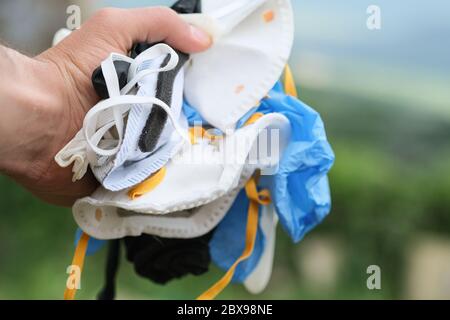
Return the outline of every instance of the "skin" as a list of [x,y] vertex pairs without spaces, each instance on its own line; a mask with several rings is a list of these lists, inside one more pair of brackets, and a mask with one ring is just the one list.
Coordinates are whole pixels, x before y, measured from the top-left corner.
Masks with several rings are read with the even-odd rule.
[[54,161],[55,154],[68,143],[80,129],[86,112],[99,101],[91,83],[91,73],[112,52],[126,54],[135,42],[153,42],[162,41],[175,48],[188,53],[193,53],[205,50],[211,45],[211,39],[206,33],[189,25],[180,19],[172,9],[160,7],[129,9],[106,8],[99,11],[57,46],[46,51],[36,57],[32,58],[0,45],[0,106],[1,110],[0,123],[0,172],[9,176],[38,197],[49,203],[64,206],[71,206],[75,200],[91,194],[99,184],[90,172],[80,181],[73,184],[71,168],[60,168]]

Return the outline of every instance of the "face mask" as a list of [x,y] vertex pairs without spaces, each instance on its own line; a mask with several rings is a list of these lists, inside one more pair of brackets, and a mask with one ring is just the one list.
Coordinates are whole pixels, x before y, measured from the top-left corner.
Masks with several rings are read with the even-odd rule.
[[[73,208],[75,218],[84,231],[76,251],[74,261],[84,253],[89,233],[105,239],[145,233],[183,239],[206,233],[219,223],[210,244],[211,254],[217,265],[228,270],[224,277],[198,298],[212,299],[232,280],[245,283],[250,292],[258,292],[266,286],[271,273],[277,215],[282,225],[295,241],[299,241],[303,235],[317,224],[329,211],[329,191],[326,176],[334,158],[318,114],[298,101],[279,92],[276,86],[258,107],[237,107],[232,102],[230,110],[214,110],[214,103],[198,108],[198,104],[189,101],[201,114],[201,119],[226,133],[224,137],[212,139],[209,133],[191,134],[192,146],[186,146],[162,168],[141,184],[115,193],[100,187],[92,196],[79,200]],[[246,33],[238,30],[252,31],[244,27],[252,24],[258,10],[266,9],[258,16],[268,25],[275,23],[279,17],[284,18],[281,25],[285,27],[289,25],[290,7],[288,0],[243,1],[205,0],[204,11],[212,14],[185,17],[210,31],[215,40],[215,46],[222,42],[222,49],[215,52],[223,55],[211,65],[212,58],[206,62],[212,70],[201,71],[213,76],[207,80],[215,79],[217,86],[237,77],[231,74],[234,59],[241,73],[250,61],[245,53],[249,47],[254,59],[260,53],[257,64],[271,62],[273,39],[282,43],[284,34],[271,35],[272,40],[265,44],[270,54],[253,45],[261,38],[249,39],[247,48],[241,38],[248,38]],[[108,151],[122,145],[123,139],[110,130],[115,124],[102,133],[102,126],[94,125],[95,129],[87,135],[82,132],[78,139],[86,139],[94,154],[88,152],[87,157],[100,167],[117,154],[104,154],[102,159],[94,147]],[[255,149],[271,149],[271,143],[256,147],[255,139],[261,135],[257,129],[279,129],[280,143],[278,156],[270,155],[258,157],[256,163],[250,162],[250,154]],[[178,125],[170,107],[159,99],[150,100],[146,95],[135,97],[128,109],[120,113],[127,117],[134,104],[156,104],[166,111],[169,119],[181,137],[187,129]],[[118,122],[113,108],[104,105],[98,108],[99,113],[97,121]],[[221,146],[220,140],[228,142],[250,140],[249,146],[238,150]],[[269,78],[265,71],[248,70],[249,82]],[[249,179],[256,169],[266,170],[275,166],[279,169],[271,176],[260,177],[257,173]],[[181,161],[200,154],[207,155],[208,162],[199,163]],[[196,82],[184,85],[199,90],[199,95],[209,96],[204,88],[196,88]],[[225,100],[233,102],[227,87],[220,87]],[[235,93],[246,93],[246,83],[237,87]],[[220,162],[224,155],[232,157],[232,162]],[[211,95],[211,101],[222,100],[222,95]],[[164,64],[155,57],[152,61],[156,67]],[[67,153],[67,158],[77,161],[76,154]],[[260,101],[266,94],[266,89],[263,94],[257,94],[256,101]],[[112,86],[122,88],[120,81],[114,81]],[[233,46],[243,53],[233,55]],[[100,137],[98,144],[95,139],[89,140],[85,137]],[[199,68],[194,60],[190,70]],[[107,108],[111,114],[107,116],[101,112]],[[110,67],[109,75],[119,72]],[[265,115],[254,119],[255,112]],[[138,93],[133,84],[130,92]],[[225,71],[224,75],[218,76],[217,71]],[[109,77],[106,67],[105,79]],[[206,81],[200,77],[195,81]],[[83,166],[76,167],[82,172]],[[235,131],[227,132],[229,127]]]
[[234,129],[237,121],[258,104],[280,77],[288,59],[292,46],[294,29],[292,8],[289,0],[233,0],[205,0],[202,4],[202,14],[181,15],[186,21],[203,29],[212,35],[214,39],[214,45],[207,51],[192,55],[192,62],[186,70],[185,97],[189,103],[195,107],[209,124],[223,131]]
[[[125,237],[123,241],[125,249],[125,255],[128,261],[133,264],[133,268],[138,275],[155,283],[162,284],[166,284],[172,280],[182,278],[188,275],[198,276],[207,272],[210,264],[209,241],[212,235],[213,231],[203,236],[189,239],[174,239],[158,237],[151,235],[144,235],[137,237]],[[105,282],[104,286],[96,298],[99,300],[114,300],[116,292],[116,280],[120,262],[121,240],[110,240],[107,256],[105,272]]]
[[238,192],[253,173],[253,169],[247,168],[243,170],[239,186],[225,195],[214,201],[205,205],[195,208],[171,213],[164,215],[155,215],[129,211],[112,206],[104,206],[100,207],[93,204],[92,199],[86,198],[79,201],[74,205],[73,210],[74,217],[76,222],[84,232],[98,239],[118,239],[128,236],[138,236],[144,234],[149,234],[166,238],[170,238],[187,239],[201,236],[211,231],[223,218],[236,198]]
[[[177,153],[188,138],[186,120],[181,112],[183,77],[182,67],[188,58],[180,53],[181,59],[175,51],[165,44],[156,44],[134,59],[114,54],[102,63],[102,71],[110,98],[102,101],[91,109],[86,115],[81,132],[56,156],[56,160],[63,168],[74,162],[74,180],[80,179],[86,173],[88,162],[94,174],[105,188],[114,191],[126,188],[142,181],[165,165],[170,158]],[[128,74],[128,83],[121,89],[117,75],[116,65],[119,60],[130,63]],[[138,89],[135,95],[126,95],[133,90],[136,84]],[[124,117],[127,117],[125,130]]]
[[[182,153],[177,161],[171,161],[167,164],[165,177],[154,190],[134,199],[130,198],[130,189],[112,193],[100,187],[92,196],[78,200],[73,207],[75,220],[85,232],[99,239],[108,239],[121,237],[127,235],[138,235],[142,233],[149,233],[167,237],[187,237],[198,236],[211,230],[221,219],[233,202],[237,190],[241,188],[256,169],[275,166],[279,156],[283,151],[290,134],[290,126],[285,117],[275,114],[270,114],[261,118],[254,123],[236,131],[233,135],[225,137],[221,148],[211,143],[206,142],[194,144]],[[279,154],[269,154],[257,159],[256,163],[248,163],[249,156],[257,146],[268,142],[256,143],[262,132],[271,132],[270,129],[276,129],[276,136],[280,143]],[[191,162],[197,153],[206,156],[207,162],[196,165]],[[223,164],[223,155],[234,154],[229,164]],[[172,214],[176,212],[183,212],[196,207],[189,215]],[[238,151],[230,149],[236,146],[242,146]],[[237,141],[246,141],[251,143],[236,144]],[[101,222],[98,217],[100,211],[102,216]],[[127,211],[133,213],[127,217]]]
[[178,279],[186,276],[190,274],[198,276],[207,272],[210,264],[210,257],[208,243],[212,234],[207,234],[201,237],[186,239],[174,239],[158,237],[151,235],[145,235],[138,237],[126,237],[124,241],[127,260],[132,263],[137,274],[154,282],[160,284],[165,284],[174,279]]
[[[236,1],[230,3],[226,1],[203,1],[204,15],[184,15],[187,20],[194,24],[202,24],[206,21],[213,21],[216,26],[210,30],[204,26],[216,38],[215,45],[206,52],[193,56],[192,64],[186,72],[185,95],[189,102],[194,105],[211,125],[224,131],[228,128],[234,128],[237,120],[254,107],[280,75],[289,54],[293,36],[292,12],[289,1]],[[136,164],[134,160],[148,155],[137,152],[123,152],[116,163],[104,156],[95,166],[93,170],[98,179],[103,182],[106,188],[115,191],[124,188],[144,179],[154,172],[176,152],[179,146],[175,141],[171,140],[171,145],[160,151],[156,157],[150,159],[144,164]],[[86,173],[86,156],[78,150],[83,142],[83,135],[77,135],[72,144],[60,152],[56,159],[61,166],[67,166],[74,162],[74,180],[79,179]],[[115,143],[114,139],[103,139],[102,143],[106,148]],[[284,39],[280,45],[275,45],[267,39]],[[123,170],[129,162],[134,165],[132,170]],[[273,66],[272,68],[259,68],[260,65]],[[207,80],[203,74],[210,75]],[[132,162],[126,160],[129,155]],[[257,55],[261,59],[254,59]],[[184,118],[178,120],[183,123]]]
[[[123,189],[141,182],[165,165],[180,149],[185,142],[169,121],[165,110],[156,105],[150,109],[144,105],[134,104],[129,113],[123,143],[121,148],[115,157],[112,169],[108,171],[105,177],[98,177],[105,188],[114,191]],[[170,106],[172,115],[184,131],[187,131],[187,123],[181,111],[183,86],[184,81],[182,68],[189,56],[179,53],[180,60],[174,69],[159,73],[146,76],[140,81],[137,96],[153,96]],[[146,72],[147,70],[162,69],[170,63],[170,57],[166,56],[152,61],[144,62],[136,72]],[[102,165],[100,171],[104,172]]]

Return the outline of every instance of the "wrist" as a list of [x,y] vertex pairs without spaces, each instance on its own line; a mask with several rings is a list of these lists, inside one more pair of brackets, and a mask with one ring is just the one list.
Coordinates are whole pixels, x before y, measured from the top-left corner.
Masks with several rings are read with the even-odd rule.
[[0,106],[2,114],[0,121],[0,171],[18,180],[37,179],[44,173],[51,160],[53,142],[57,138],[56,133],[62,122],[58,113],[61,98],[56,87],[52,87],[55,83],[53,67],[49,64],[30,58],[10,49],[3,48],[4,52],[0,63],[2,71],[6,76],[0,81],[1,86],[0,91],[1,101]]

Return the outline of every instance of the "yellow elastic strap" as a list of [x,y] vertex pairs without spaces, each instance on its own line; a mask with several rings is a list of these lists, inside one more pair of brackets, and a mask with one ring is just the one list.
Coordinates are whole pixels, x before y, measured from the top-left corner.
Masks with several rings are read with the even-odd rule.
[[[72,266],[76,266],[79,268],[80,272],[80,280],[81,278],[81,274],[83,269],[84,261],[88,244],[89,238],[88,234],[82,233],[77,245],[72,262]],[[64,300],[74,300],[75,298],[76,293],[77,289],[75,288],[71,289],[67,288],[67,282],[66,284],[66,288],[64,294]],[[73,275],[69,275],[69,277],[71,276]]]
[[197,142],[197,138],[199,137],[203,137],[205,129],[203,127],[199,127],[198,126],[194,127],[190,127],[189,130],[189,134],[191,142],[191,144],[196,144]]
[[296,98],[298,98],[298,94],[294,78],[290,67],[288,66],[290,65],[286,65],[284,76],[284,85],[285,93]]
[[155,173],[149,178],[143,182],[139,184],[133,188],[128,192],[128,196],[133,200],[143,195],[152,191],[153,190],[161,183],[165,176],[167,171],[166,167],[162,167],[160,170]]
[[264,190],[258,193],[256,186],[256,178],[252,177],[247,183],[245,189],[250,202],[248,212],[246,231],[245,247],[242,255],[238,258],[221,279],[217,282],[209,289],[197,298],[197,300],[213,300],[231,281],[235,272],[235,270],[239,263],[250,257],[253,251],[256,238],[259,214],[259,205],[267,205],[271,202],[270,198],[270,194],[268,190]]
[[[211,140],[209,141],[214,141],[223,138],[223,136],[219,135],[214,135],[210,134],[207,130],[202,127],[198,126],[194,126],[196,127],[190,127],[189,129],[189,133],[191,144],[193,144],[197,143],[197,138],[203,138]],[[250,125],[254,123],[261,118],[264,114],[259,112],[255,112],[257,113],[252,114],[250,118],[246,121],[245,125]]]
[[190,127],[189,129],[189,133],[191,144],[193,144],[197,143],[197,138],[205,138],[211,140],[209,141],[214,141],[222,138],[222,136],[218,135],[214,135],[210,134],[207,130],[202,127],[198,126],[194,126],[196,127]]
[[[256,181],[259,175],[254,176],[247,183],[245,187],[246,193],[250,201],[248,212],[246,231],[246,238],[244,250],[242,254],[227,271],[224,276],[209,289],[197,298],[197,300],[213,300],[231,281],[235,272],[235,270],[240,263],[250,257],[253,251],[257,233],[259,210],[259,204],[266,205],[271,203],[269,190],[263,190],[258,193],[256,185]],[[255,113],[245,122],[245,126],[253,124],[265,114],[259,113]]]
[[258,120],[263,116],[264,116],[264,114],[259,112],[255,112],[257,113],[252,114],[250,118],[245,122],[245,125],[250,125],[254,123]]

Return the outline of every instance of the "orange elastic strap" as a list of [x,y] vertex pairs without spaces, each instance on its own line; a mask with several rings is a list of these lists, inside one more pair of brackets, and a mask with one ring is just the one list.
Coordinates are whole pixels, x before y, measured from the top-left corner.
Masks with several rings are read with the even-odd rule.
[[198,126],[193,127],[189,128],[189,132],[191,143],[191,144],[195,144],[197,142],[197,138],[205,138],[211,140],[209,141],[214,141],[223,138],[221,135],[213,135],[208,132],[205,128]]
[[[77,245],[72,262],[72,266],[78,266],[80,271],[80,280],[81,278],[81,274],[83,269],[84,261],[88,244],[89,238],[89,237],[86,233],[82,233]],[[66,284],[66,288],[64,294],[64,300],[74,300],[75,298],[76,293],[77,289],[76,288],[70,289],[67,287],[67,282]],[[72,276],[72,274],[68,276]]]
[[[255,174],[247,183],[245,187],[247,196],[250,200],[248,212],[246,231],[246,238],[244,250],[242,254],[229,269],[224,276],[209,289],[197,298],[197,300],[210,300],[215,298],[230,283],[237,267],[239,263],[250,257],[253,251],[256,238],[259,213],[259,204],[266,205],[271,203],[269,190],[263,190],[258,193],[256,183],[259,177],[259,174]],[[245,126],[253,124],[265,114],[257,112],[252,115],[245,123]]]
[[247,196],[250,200],[247,219],[246,234],[245,247],[242,254],[229,269],[224,276],[209,289],[197,298],[197,300],[210,300],[215,298],[231,281],[235,272],[235,270],[239,263],[250,257],[253,251],[256,238],[259,214],[259,205],[267,205],[271,203],[269,190],[263,190],[258,193],[256,186],[256,178],[252,177],[247,183],[245,188]]
[[[209,141],[214,141],[223,138],[223,136],[219,135],[214,135],[210,134],[207,130],[202,127],[198,126],[194,126],[196,127],[190,127],[189,130],[189,134],[191,142],[191,144],[195,144],[197,142],[197,138],[205,138],[211,140]],[[255,112],[257,113],[252,114],[248,120],[246,121],[245,125],[250,125],[254,123],[261,118],[264,114],[259,112]]]
[[285,93],[296,98],[298,97],[298,93],[296,87],[296,86],[292,72],[290,67],[288,66],[290,65],[286,65],[284,76],[284,83]]
[[255,112],[257,113],[252,114],[250,118],[245,122],[245,125],[250,125],[254,123],[258,120],[263,116],[264,116],[264,114],[259,112]]
[[149,178],[136,186],[133,188],[128,192],[128,196],[133,200],[145,194],[150,192],[156,188],[163,180],[166,174],[166,167],[162,167],[160,170],[155,173]]

